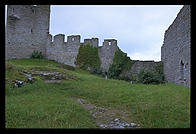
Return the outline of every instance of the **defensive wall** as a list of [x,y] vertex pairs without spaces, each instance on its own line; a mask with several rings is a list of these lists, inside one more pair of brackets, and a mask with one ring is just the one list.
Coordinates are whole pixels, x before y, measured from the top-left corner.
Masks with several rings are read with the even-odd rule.
[[185,5],[180,11],[177,16],[173,22],[165,32],[163,45],[161,48],[161,61],[163,62],[164,68],[165,79],[170,82],[181,85],[188,86],[190,87],[190,75],[191,63],[190,59],[191,39],[191,9],[190,5]]

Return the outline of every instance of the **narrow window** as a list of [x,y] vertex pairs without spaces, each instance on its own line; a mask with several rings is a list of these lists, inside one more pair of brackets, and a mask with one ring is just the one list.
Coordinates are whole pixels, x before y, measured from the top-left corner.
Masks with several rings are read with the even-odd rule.
[[186,63],[185,68],[186,70],[188,67],[188,63]]
[[33,32],[32,28],[31,30],[30,28],[31,34]]
[[111,45],[111,42],[109,42],[109,45]]
[[182,81],[184,81],[184,64],[181,60],[180,65],[180,76]]
[[72,38],[72,42],[73,41],[76,39]]
[[33,8],[32,11],[33,15],[35,12],[35,10]]

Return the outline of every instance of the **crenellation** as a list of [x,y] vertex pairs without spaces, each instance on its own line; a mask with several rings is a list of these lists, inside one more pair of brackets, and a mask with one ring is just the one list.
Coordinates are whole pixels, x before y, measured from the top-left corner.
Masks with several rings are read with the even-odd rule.
[[[106,71],[110,70],[109,69],[109,66],[112,64],[114,55],[115,55],[115,53],[119,48],[117,45],[117,41],[114,39],[104,39],[103,46],[99,47],[98,48],[98,52],[101,62],[101,68]],[[108,43],[111,42],[111,45]]]
[[103,46],[116,45],[117,45],[117,40],[113,39],[104,39]]
[[76,45],[80,45],[80,35],[70,35],[72,36],[68,36],[67,39],[67,43],[69,44]]
[[91,39],[84,39],[84,44],[89,44],[95,47],[99,47],[98,46],[99,41],[98,38],[93,38]]
[[[79,49],[80,45],[90,44],[91,45],[98,48],[98,54],[101,61],[101,67],[104,71],[108,71],[109,67],[112,63],[115,52],[120,49],[117,44],[117,39],[104,39],[102,46],[99,46],[99,38],[84,39],[84,43],[80,41],[81,39],[80,35],[73,35],[67,36],[67,43],[65,40],[65,34],[58,34],[54,36],[49,34],[50,18],[50,5],[8,5],[7,10],[7,18],[6,41],[6,55],[5,59],[20,58],[29,58],[34,51],[39,51],[48,59],[55,60],[55,61],[73,66],[75,66],[75,62]],[[131,72],[132,74],[136,73],[137,75],[141,68],[152,69],[157,65],[163,62],[164,71],[165,77],[167,81],[186,86],[190,86],[190,63],[191,27],[190,20],[191,14],[189,5],[185,5],[180,11],[177,16],[173,22],[165,32],[163,44],[161,48],[161,62],[147,61],[135,61],[133,68],[128,71],[125,75],[127,75]]]
[[55,35],[54,38],[54,43],[58,45],[61,44],[65,43],[64,42],[65,36],[64,34],[57,34],[59,35]]

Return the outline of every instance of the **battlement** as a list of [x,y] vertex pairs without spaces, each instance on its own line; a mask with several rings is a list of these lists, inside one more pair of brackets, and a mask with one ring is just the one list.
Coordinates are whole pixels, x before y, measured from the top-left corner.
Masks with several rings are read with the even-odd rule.
[[99,44],[98,38],[93,38],[91,39],[84,39],[84,44],[89,44],[95,47],[98,47],[98,42]]
[[60,62],[68,65],[75,66],[75,60],[77,56],[79,49],[80,45],[90,44],[90,45],[98,48],[98,52],[102,63],[101,67],[106,70],[108,70],[109,66],[112,62],[113,57],[115,52],[118,48],[117,44],[117,40],[113,39],[104,39],[103,46],[99,47],[99,38],[84,39],[84,42],[81,42],[81,35],[73,35],[67,36],[67,41],[65,41],[65,34],[58,34],[54,36],[49,34],[50,10],[50,5],[8,5],[8,10],[7,33],[10,33],[6,37],[6,59],[15,58],[25,58],[29,57],[35,51],[41,51],[46,58]]
[[73,35],[67,36],[67,42],[65,42],[65,35],[63,34],[58,34],[54,36],[54,40],[52,42],[52,35],[48,34],[49,38],[48,36],[48,40],[52,43],[48,43],[51,44],[58,46],[59,44],[67,46],[76,45],[84,45],[89,44],[95,47],[99,47],[100,48],[104,47],[103,49],[105,49],[105,47],[109,48],[111,48],[111,46],[116,46],[117,48],[117,40],[115,39],[104,39],[103,46],[98,46],[99,40],[98,38],[84,39],[84,42],[80,42],[81,36],[79,35]]
[[57,43],[62,44],[64,42],[65,36],[64,34],[59,34],[54,36],[54,41],[52,41],[56,44],[59,44]]
[[103,46],[108,45],[116,45],[117,47],[117,40],[113,39],[104,39]]
[[68,36],[67,39],[67,44],[75,44],[80,45],[80,39],[81,39],[80,35],[70,35],[72,36]]

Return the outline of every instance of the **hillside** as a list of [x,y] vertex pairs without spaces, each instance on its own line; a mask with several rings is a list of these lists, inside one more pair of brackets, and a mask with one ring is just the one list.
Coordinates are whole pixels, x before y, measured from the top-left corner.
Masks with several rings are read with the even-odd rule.
[[[6,104],[5,106],[6,128],[101,128],[115,128],[117,124],[129,124],[127,127],[132,123],[137,124],[133,127],[140,128],[190,128],[190,88],[176,85],[169,83],[156,85],[133,84],[120,80],[107,79],[94,75],[92,75],[85,71],[66,66],[56,62],[43,59],[21,59],[19,60],[14,59],[6,61]],[[18,80],[26,81],[21,87],[13,87],[13,81]],[[23,74],[32,74],[34,79],[33,82],[27,82],[27,77]]]

